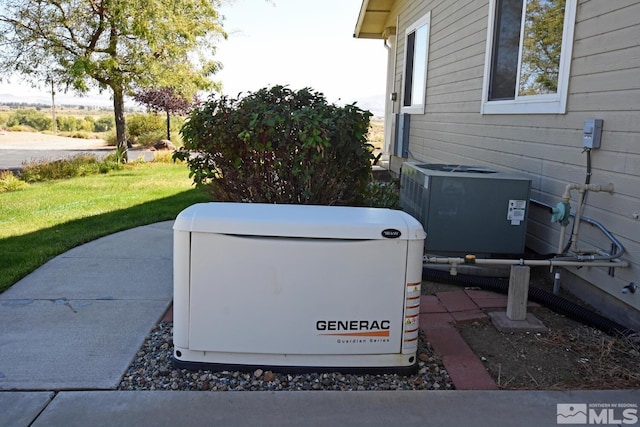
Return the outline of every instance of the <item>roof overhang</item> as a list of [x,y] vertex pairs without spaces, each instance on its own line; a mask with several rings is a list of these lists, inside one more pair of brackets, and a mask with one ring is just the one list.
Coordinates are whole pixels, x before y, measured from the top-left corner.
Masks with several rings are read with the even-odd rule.
[[390,35],[395,33],[395,28],[386,27],[389,15],[396,0],[363,0],[354,32],[354,38],[385,39]]

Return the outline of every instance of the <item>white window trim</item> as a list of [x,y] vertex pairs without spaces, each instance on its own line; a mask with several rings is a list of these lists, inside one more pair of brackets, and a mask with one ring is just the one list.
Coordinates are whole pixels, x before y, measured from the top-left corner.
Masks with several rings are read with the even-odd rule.
[[481,114],[566,114],[566,109],[574,35],[577,0],[566,0],[561,58],[559,67],[558,90],[555,94],[538,95],[517,97],[513,100],[488,101],[488,94],[490,82],[493,44],[497,0],[490,0],[489,16],[485,57],[484,78],[482,95]]
[[[430,24],[431,10],[422,17],[406,28],[404,36],[405,43],[404,50],[402,89],[402,96],[400,102],[402,113],[415,114],[424,114],[425,112],[427,89],[428,66],[429,62],[429,48],[430,32],[431,26]],[[414,99],[412,101],[412,106],[403,106],[405,92],[406,69],[407,59],[407,50],[406,41],[409,34],[424,25],[427,25],[426,44],[427,50],[425,56],[425,64],[426,68],[424,75],[424,94],[420,104],[416,104]]]

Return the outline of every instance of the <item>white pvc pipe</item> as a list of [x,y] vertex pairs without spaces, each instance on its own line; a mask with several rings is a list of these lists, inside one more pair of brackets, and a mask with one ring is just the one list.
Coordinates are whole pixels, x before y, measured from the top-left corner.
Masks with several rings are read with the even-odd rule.
[[557,251],[556,254],[561,256],[564,252],[564,245],[566,230],[566,225],[561,225],[560,234]]
[[614,193],[614,185],[611,183],[603,185],[599,184],[582,184],[570,183],[565,187],[565,191],[562,196],[563,200],[569,201],[570,197],[570,191],[575,189],[579,190],[588,191],[601,192],[605,192]]

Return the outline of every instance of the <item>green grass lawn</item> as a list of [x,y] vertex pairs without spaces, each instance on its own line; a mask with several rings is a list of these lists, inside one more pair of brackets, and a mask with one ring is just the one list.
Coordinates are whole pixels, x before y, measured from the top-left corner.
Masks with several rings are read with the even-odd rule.
[[174,219],[181,210],[193,204],[211,200],[206,194],[193,188],[186,166],[167,163],[143,163],[105,174],[33,184],[19,191],[0,193],[0,292],[4,291],[20,279],[50,259],[76,246],[118,231],[161,221]]

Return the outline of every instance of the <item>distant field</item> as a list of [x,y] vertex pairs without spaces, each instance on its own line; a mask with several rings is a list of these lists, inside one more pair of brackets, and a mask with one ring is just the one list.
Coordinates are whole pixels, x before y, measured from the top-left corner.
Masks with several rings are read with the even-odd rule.
[[[101,106],[69,105],[56,105],[56,115],[81,117],[88,116],[98,116],[108,114],[113,114],[113,110],[111,107]],[[0,102],[0,112],[10,113],[17,110],[32,109],[45,113],[49,113],[51,110],[51,106],[47,104],[30,104],[4,103]],[[144,108],[140,107],[124,109],[128,112],[135,112],[144,111]]]
[[384,119],[371,119],[371,125],[368,136],[368,139],[371,144],[373,144],[376,149],[382,149],[384,138]]

